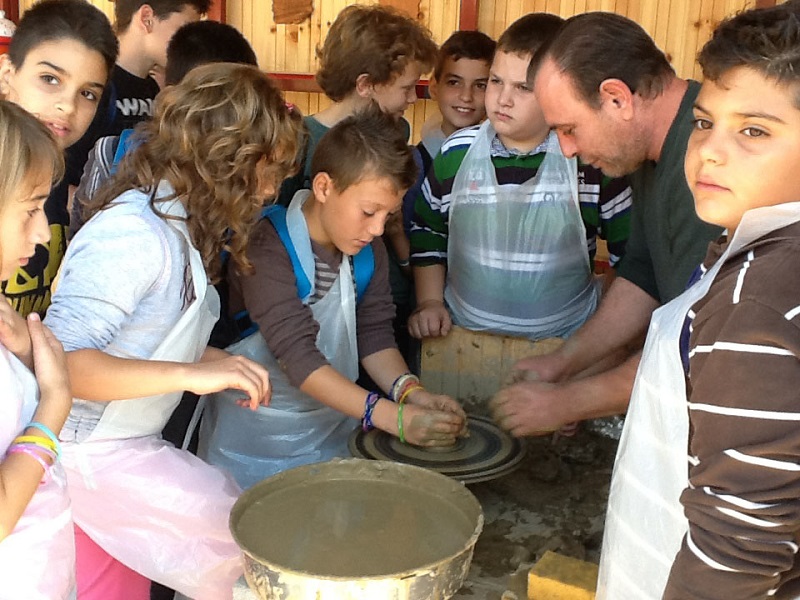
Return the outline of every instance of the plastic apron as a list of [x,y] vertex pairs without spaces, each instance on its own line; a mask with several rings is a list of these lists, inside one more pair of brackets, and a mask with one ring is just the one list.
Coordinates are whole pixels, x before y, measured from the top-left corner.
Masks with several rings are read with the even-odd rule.
[[[236,405],[235,400],[242,395],[231,390],[209,395],[201,426],[198,455],[233,474],[239,484],[246,488],[271,475],[296,466],[328,460],[335,457],[350,457],[346,441],[358,421],[320,402],[291,385],[259,331],[226,349],[230,352],[250,358],[269,369],[272,394],[270,405],[254,411]],[[316,344],[319,350],[339,373],[353,381],[358,377],[358,355],[356,335],[356,306],[355,289],[350,260],[345,255],[341,262],[338,279],[324,297],[310,307],[319,328]],[[288,232],[313,291],[315,267],[307,225],[301,209],[310,192],[304,190],[295,195],[286,216]]]
[[[229,532],[227,523],[230,510],[240,491],[227,475],[161,439],[160,432],[183,394],[177,392],[153,397],[111,402],[104,412],[97,427],[85,442],[64,444],[64,458],[76,524],[109,554],[129,567],[192,598],[214,600],[231,598],[233,584],[241,573],[240,552]],[[194,363],[201,357],[219,313],[219,298],[213,287],[209,285],[200,254],[192,244],[185,223],[176,219],[169,222],[184,238],[194,286],[195,298],[149,359]],[[158,208],[164,213],[185,216],[182,204],[176,201]]]
[[[11,534],[0,542],[0,600],[62,600],[75,597],[75,550],[70,503],[66,488],[66,477],[61,465],[57,462],[50,470],[50,478],[38,488]],[[0,448],[4,453],[16,436],[20,435],[31,421],[39,400],[38,386],[33,374],[12,354],[0,344],[0,378],[3,388],[3,398],[0,404]]]
[[567,159],[562,153],[555,133],[550,133],[546,141],[546,155],[535,176],[523,184],[499,187],[491,157],[491,144],[496,134],[488,120],[480,128],[455,177],[449,212],[448,265],[445,298],[457,324],[472,330],[514,335],[535,339],[566,336],[575,331],[595,310],[599,296],[590,267],[584,226],[579,208],[576,159]]
[[679,497],[688,484],[688,448],[689,418],[684,373],[679,350],[679,341],[686,315],[692,306],[706,295],[720,268],[728,256],[771,231],[800,220],[800,204],[787,204],[747,212],[724,254],[697,282],[680,296],[653,313],[635,383],[618,450],[611,484],[600,565],[597,600],[658,600],[662,597],[672,564],[689,527]]

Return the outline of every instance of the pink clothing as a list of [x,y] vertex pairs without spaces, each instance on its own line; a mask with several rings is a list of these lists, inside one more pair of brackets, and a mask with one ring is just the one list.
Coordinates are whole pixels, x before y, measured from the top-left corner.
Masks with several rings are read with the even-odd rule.
[[75,526],[77,592],[79,600],[149,600],[151,583],[149,579],[127,567],[112,557],[96,544],[79,527]]

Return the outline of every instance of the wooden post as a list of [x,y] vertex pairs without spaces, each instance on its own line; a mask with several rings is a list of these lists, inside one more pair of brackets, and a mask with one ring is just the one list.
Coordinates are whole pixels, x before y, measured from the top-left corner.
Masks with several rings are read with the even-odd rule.
[[473,31],[478,29],[478,6],[479,0],[461,0],[460,7],[459,30],[464,31]]
[[218,21],[224,23],[226,22],[226,0],[213,0],[208,12],[207,17],[210,20]]

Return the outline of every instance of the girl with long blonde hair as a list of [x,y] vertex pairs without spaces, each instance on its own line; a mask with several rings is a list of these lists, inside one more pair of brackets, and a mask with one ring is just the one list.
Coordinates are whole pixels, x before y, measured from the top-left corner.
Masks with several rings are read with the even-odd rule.
[[[55,337],[42,325],[36,312],[23,321],[0,293],[0,377],[3,393],[0,403],[0,538],[0,597],[42,600],[66,598],[74,586],[74,546],[65,474],[58,460],[59,450],[57,436],[70,410],[71,397],[64,353]],[[50,241],[50,230],[43,208],[53,183],[61,178],[64,168],[62,154],[48,130],[36,118],[12,103],[0,100],[0,230],[0,281],[6,281],[33,256],[36,246]]]
[[[206,346],[219,312],[219,298],[211,284],[220,278],[224,250],[235,269],[248,272],[251,268],[245,256],[249,235],[263,207],[293,166],[299,132],[298,123],[267,76],[252,66],[216,63],[195,68],[180,83],[163,91],[156,101],[154,118],[137,131],[143,142],[122,161],[118,173],[89,209],[91,217],[70,243],[46,322],[65,346],[75,402],[61,436],[76,526],[107,553],[133,570],[195,599],[230,599],[233,583],[241,572],[239,552],[227,529],[228,513],[240,490],[226,474],[161,440],[160,432],[185,390],[200,394],[234,388],[252,409],[269,400],[268,372],[256,363]],[[83,559],[78,544],[78,569],[98,567]],[[104,599],[129,598],[124,589],[117,593],[104,592]]]

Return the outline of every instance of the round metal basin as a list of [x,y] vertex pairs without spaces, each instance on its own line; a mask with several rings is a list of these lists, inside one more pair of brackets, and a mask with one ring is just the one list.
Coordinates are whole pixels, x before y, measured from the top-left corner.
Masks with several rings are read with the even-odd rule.
[[475,544],[483,526],[483,513],[477,499],[460,483],[438,473],[405,464],[357,459],[348,459],[298,467],[266,479],[243,493],[232,509],[229,528],[244,554],[246,580],[254,592],[263,600],[401,600],[446,599],[453,596],[466,578]]

